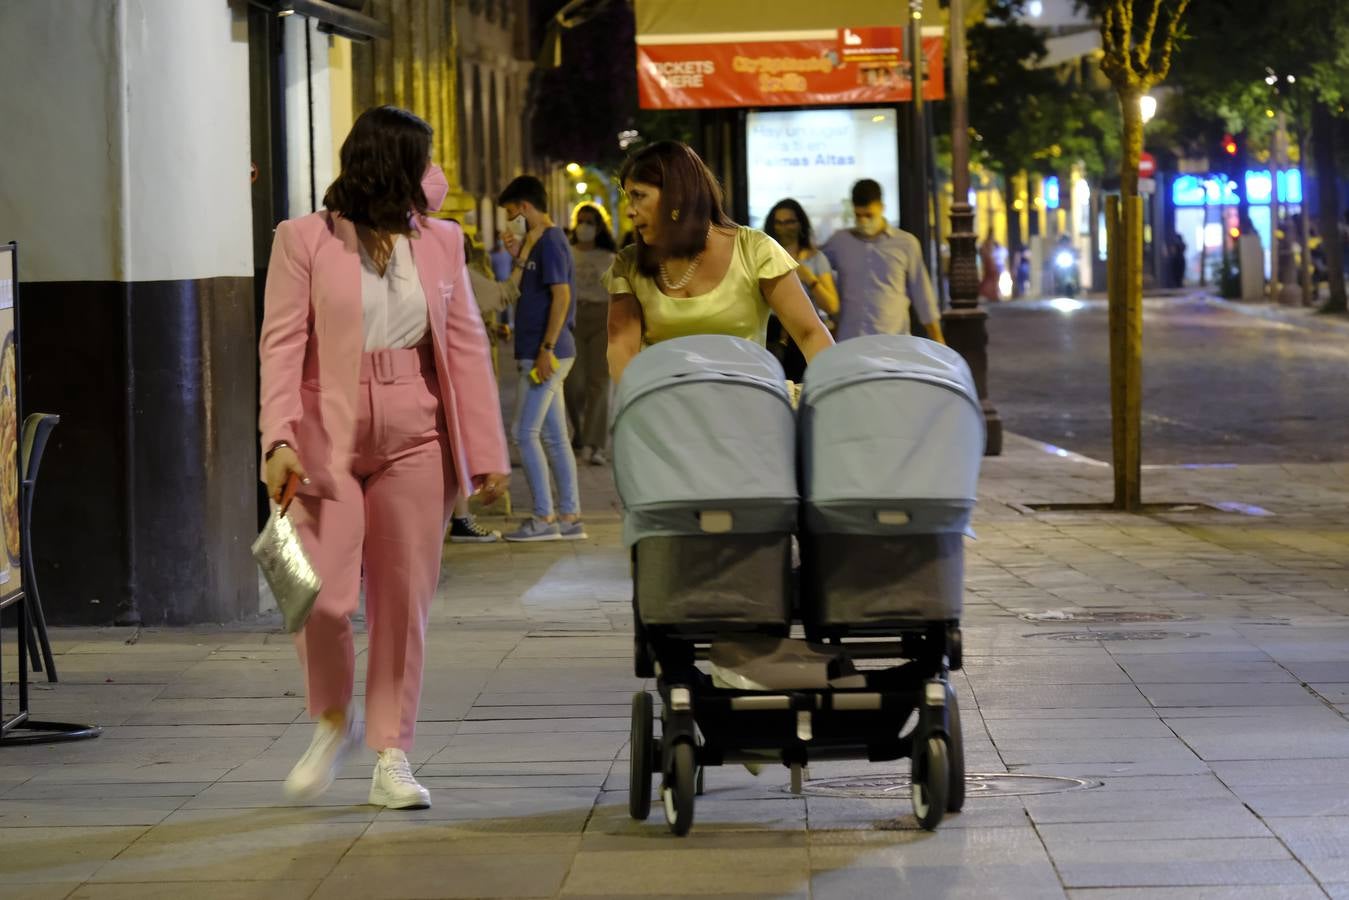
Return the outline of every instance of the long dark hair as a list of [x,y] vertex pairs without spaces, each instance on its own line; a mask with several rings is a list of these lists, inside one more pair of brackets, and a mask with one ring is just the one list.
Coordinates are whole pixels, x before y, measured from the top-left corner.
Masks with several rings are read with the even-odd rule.
[[769,211],[762,229],[781,244],[783,242],[776,233],[774,224],[776,213],[780,210],[786,210],[794,214],[799,224],[799,242],[802,250],[813,249],[813,232],[809,218],[802,206],[795,200],[791,198],[782,199]]
[[[659,141],[641,149],[627,159],[620,172],[620,182],[626,184],[629,180],[656,186],[661,193],[658,213],[663,251],[667,256],[692,258],[705,249],[710,226],[733,227],[737,224],[724,211],[722,191],[715,178],[698,154],[687,145],[676,141]],[[657,276],[660,261],[655,252],[638,234],[638,270],[649,277]]]
[[433,128],[408,110],[386,105],[366,110],[357,118],[340,151],[341,172],[324,195],[324,207],[358,224],[386,233],[406,233],[409,228],[409,215],[427,215],[428,203],[420,183],[428,166]]
[[[602,211],[595,203],[583,203],[578,206],[574,213],[574,220],[579,226],[581,212],[591,211],[596,222],[596,235],[594,243],[597,248],[616,253],[617,248],[613,237],[607,225],[605,217]],[[574,230],[570,241],[574,244],[578,242]]]

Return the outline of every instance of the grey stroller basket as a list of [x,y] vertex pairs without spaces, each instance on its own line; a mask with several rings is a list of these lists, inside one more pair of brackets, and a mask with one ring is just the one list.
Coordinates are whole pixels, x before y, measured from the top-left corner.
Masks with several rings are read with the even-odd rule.
[[786,632],[791,622],[790,596],[791,540],[798,514],[794,415],[778,361],[762,347],[740,338],[703,334],[667,341],[645,348],[628,366],[617,392],[613,422],[614,474],[624,513],[624,543],[633,550],[635,605],[641,627],[691,634],[716,634],[732,631]]
[[809,632],[822,636],[891,631],[924,622],[957,621],[962,609],[963,537],[969,527],[985,440],[983,414],[971,373],[960,355],[943,345],[909,336],[868,336],[847,341],[820,353],[808,368],[802,393],[800,433],[803,505],[802,618]]

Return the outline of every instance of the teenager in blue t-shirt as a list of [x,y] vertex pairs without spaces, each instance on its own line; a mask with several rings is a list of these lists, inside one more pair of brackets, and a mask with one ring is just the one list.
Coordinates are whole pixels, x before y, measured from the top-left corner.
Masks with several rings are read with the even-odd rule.
[[[533,501],[533,516],[504,539],[519,542],[584,539],[586,535],[581,521],[576,464],[567,429],[563,383],[574,362],[575,273],[569,242],[563,230],[554,224],[547,212],[547,194],[541,181],[531,176],[519,176],[508,185],[497,198],[509,221],[504,243],[514,258],[512,276],[520,291],[515,318],[515,354],[520,375],[512,429]],[[555,515],[549,472],[550,466],[558,488],[558,508]]]

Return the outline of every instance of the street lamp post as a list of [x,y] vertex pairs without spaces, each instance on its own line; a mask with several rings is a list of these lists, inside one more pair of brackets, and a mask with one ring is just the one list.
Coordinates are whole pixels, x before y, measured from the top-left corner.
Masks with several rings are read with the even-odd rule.
[[968,101],[968,77],[963,0],[949,0],[950,27],[952,170],[953,202],[951,212],[949,275],[950,308],[943,316],[943,328],[948,344],[962,355],[972,371],[986,422],[985,455],[999,455],[1002,448],[1002,425],[996,410],[988,399],[987,380],[987,312],[980,307],[974,211],[970,204]]

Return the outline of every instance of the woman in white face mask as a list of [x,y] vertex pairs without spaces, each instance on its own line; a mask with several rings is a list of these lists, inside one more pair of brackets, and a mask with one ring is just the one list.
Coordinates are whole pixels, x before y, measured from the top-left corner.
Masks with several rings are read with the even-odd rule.
[[578,460],[588,461],[593,465],[602,465],[607,461],[606,450],[609,389],[607,324],[609,297],[601,278],[613,262],[617,248],[602,210],[594,204],[586,203],[576,207],[571,243],[575,263],[577,303],[574,337],[576,342],[576,362],[564,385],[565,401]]

